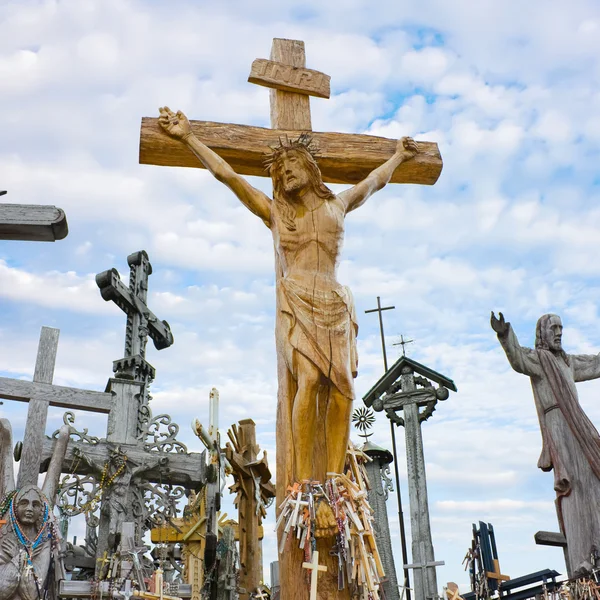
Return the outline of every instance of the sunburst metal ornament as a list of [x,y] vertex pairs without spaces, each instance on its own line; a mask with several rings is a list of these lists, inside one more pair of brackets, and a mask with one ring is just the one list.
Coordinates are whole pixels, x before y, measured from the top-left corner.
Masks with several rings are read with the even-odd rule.
[[364,407],[362,407],[355,410],[352,415],[352,420],[356,428],[362,432],[359,436],[363,437],[366,442],[373,433],[367,433],[372,427],[375,421],[375,417],[372,410]]

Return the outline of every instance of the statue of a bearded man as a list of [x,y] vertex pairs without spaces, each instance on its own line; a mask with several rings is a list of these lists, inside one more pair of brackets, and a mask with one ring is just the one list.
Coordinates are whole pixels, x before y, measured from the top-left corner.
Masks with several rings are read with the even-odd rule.
[[513,369],[530,377],[542,435],[542,452],[537,466],[544,471],[553,470],[557,511],[561,532],[566,536],[569,576],[586,573],[598,565],[593,557],[600,556],[600,435],[579,404],[576,382],[600,378],[600,355],[567,355],[562,347],[562,323],[559,316],[552,314],[543,315],[537,322],[535,349],[521,347],[511,326],[500,312],[498,320],[492,311],[491,323]]

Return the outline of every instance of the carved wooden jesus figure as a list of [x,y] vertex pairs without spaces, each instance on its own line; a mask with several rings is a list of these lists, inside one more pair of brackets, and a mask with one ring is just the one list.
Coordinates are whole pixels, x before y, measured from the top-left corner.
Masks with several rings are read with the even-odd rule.
[[[324,479],[327,472],[340,473],[343,467],[348,440],[353,397],[353,379],[357,373],[356,333],[357,325],[352,297],[348,288],[338,283],[336,276],[343,240],[345,215],[363,204],[372,194],[385,186],[400,163],[410,159],[417,153],[417,144],[410,138],[403,138],[398,142],[395,154],[358,184],[336,196],[323,182],[308,135],[293,141],[286,140],[274,149],[266,164],[273,183],[273,200],[253,187],[226,162],[193,135],[186,116],[166,108],[160,108],[160,125],[172,136],[183,141],[218,180],[228,186],[245,206],[262,220],[272,233],[275,247],[277,275],[277,309],[276,332],[278,352],[283,359],[291,385],[283,412],[290,415],[293,454],[293,472],[297,481],[305,479]],[[315,468],[317,420],[324,420],[326,436],[324,468]],[[318,396],[326,399],[324,413],[317,414]]]
[[575,382],[600,378],[600,355],[567,355],[562,348],[562,323],[559,316],[551,314],[543,315],[537,322],[535,349],[521,347],[512,328],[500,312],[498,320],[492,312],[491,323],[513,369],[530,377],[542,435],[542,452],[537,466],[544,471],[554,470],[554,487],[557,497],[556,504],[561,531],[567,539],[567,553],[570,563],[569,576],[591,570],[594,553],[600,556],[600,435],[579,404]]

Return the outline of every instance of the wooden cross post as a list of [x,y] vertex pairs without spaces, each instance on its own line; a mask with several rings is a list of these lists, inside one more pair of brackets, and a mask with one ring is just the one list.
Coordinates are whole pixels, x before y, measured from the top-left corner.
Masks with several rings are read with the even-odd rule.
[[[225,160],[238,174],[265,176],[264,159],[283,138],[296,138],[309,130],[319,152],[317,160],[324,182],[356,184],[395,154],[398,140],[366,135],[312,132],[309,96],[328,97],[328,76],[306,68],[304,42],[294,40],[274,39],[269,61],[262,59],[253,64],[250,81],[271,88],[271,129],[201,121],[191,121],[191,128],[196,137]],[[171,166],[203,167],[186,145],[168,135],[162,128],[157,118],[142,118],[140,148],[140,163]],[[284,500],[286,487],[293,482],[293,465],[294,450],[291,446],[290,417],[284,404],[295,383],[287,374],[287,366],[282,352],[278,352],[278,408],[277,449],[278,463],[277,470],[278,504]],[[417,155],[411,160],[402,162],[391,176],[391,183],[412,183],[432,185],[437,181],[443,164],[436,143],[419,142]],[[302,588],[301,550],[295,549],[281,557],[281,595],[288,600],[304,599]],[[332,568],[322,587],[333,598],[348,598],[349,591],[336,592],[338,585],[334,557],[329,557],[328,541],[317,542],[326,561],[331,561]],[[325,424],[323,419],[315,433],[315,472],[326,472]]]
[[317,600],[317,594],[318,572],[326,572],[328,567],[319,565],[318,558],[319,560],[319,552],[314,550],[313,554],[313,558],[312,562],[302,562],[302,568],[311,570],[310,600]]
[[[59,208],[49,205],[6,204],[0,203],[0,240],[41,241],[52,241],[60,240],[66,237],[68,233],[68,228],[65,213]],[[0,196],[5,195],[7,191],[1,191]]]
[[250,592],[258,587],[262,578],[262,552],[259,534],[263,517],[266,516],[265,502],[275,496],[275,489],[270,481],[271,475],[265,455],[258,461],[259,447],[256,443],[255,422],[247,418],[232,426],[227,435],[232,442],[227,444],[225,452],[233,473],[235,483],[230,489],[237,494],[234,503],[238,510],[240,561],[240,587],[247,591],[239,595],[241,600],[250,599]]

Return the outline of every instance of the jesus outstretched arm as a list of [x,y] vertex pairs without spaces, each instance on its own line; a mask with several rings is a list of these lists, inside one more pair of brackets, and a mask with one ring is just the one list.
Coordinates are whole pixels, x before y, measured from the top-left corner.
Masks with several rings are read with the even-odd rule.
[[199,140],[193,133],[187,117],[179,110],[176,114],[167,107],[159,108],[160,115],[159,123],[169,135],[186,143],[210,173],[219,181],[227,185],[243,204],[252,212],[263,220],[268,227],[270,226],[271,201],[264,193],[250,185],[248,181],[236,173],[229,164]]
[[414,157],[418,152],[417,144],[411,137],[404,137],[398,140],[396,151],[393,156],[384,163],[374,170],[363,180],[351,188],[339,194],[338,196],[345,206],[346,213],[351,211],[363,205],[370,196],[384,187],[388,184],[396,168],[402,163]]

